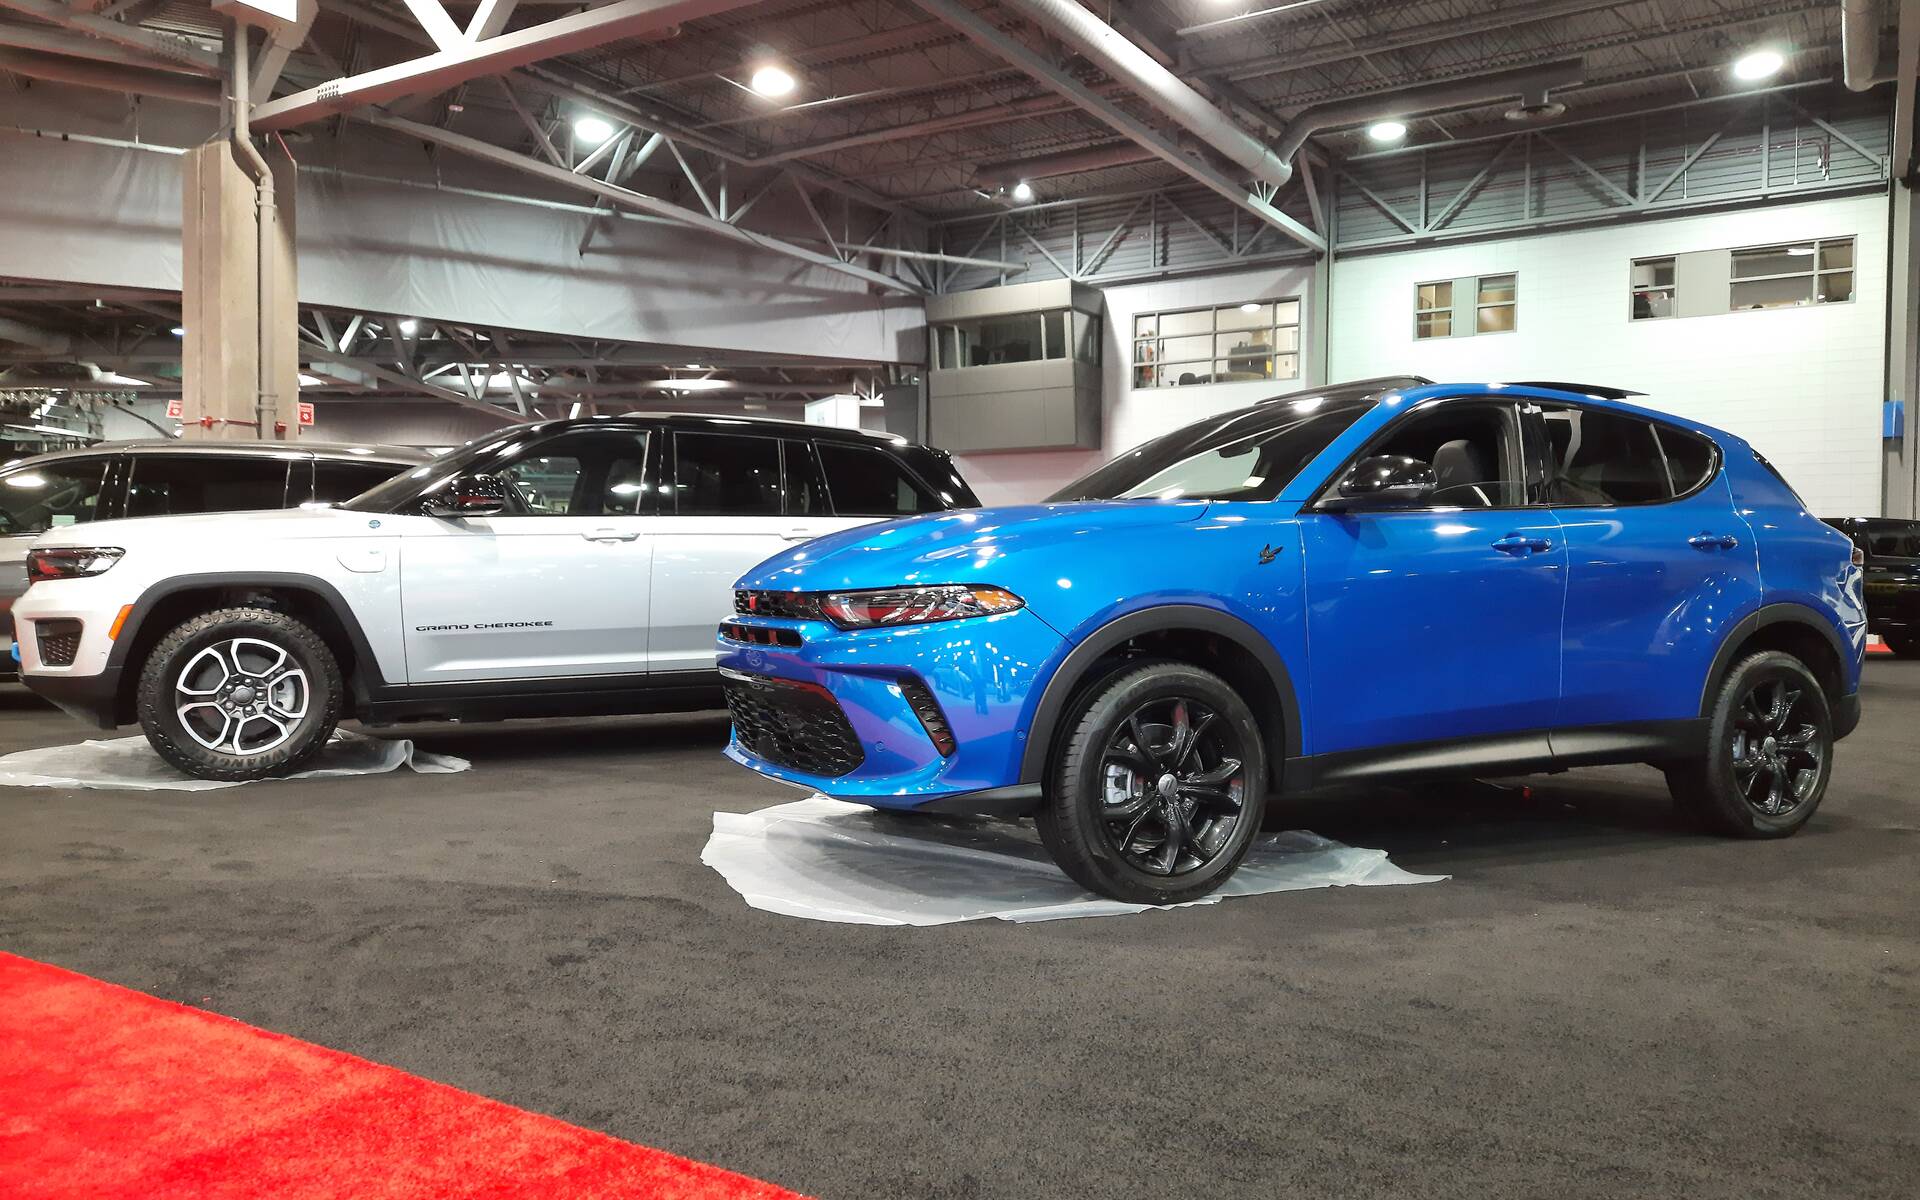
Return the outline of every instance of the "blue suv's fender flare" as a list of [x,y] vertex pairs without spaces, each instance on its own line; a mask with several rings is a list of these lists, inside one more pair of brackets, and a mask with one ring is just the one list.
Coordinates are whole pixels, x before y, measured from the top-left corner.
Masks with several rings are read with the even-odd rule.
[[1756,632],[1772,625],[1787,623],[1805,627],[1821,635],[1833,652],[1844,677],[1848,651],[1842,636],[1818,611],[1804,605],[1790,602],[1778,602],[1765,605],[1739,620],[1721,641],[1703,686],[1699,711],[1702,718],[1711,715],[1723,681],[1731,670],[1739,647]]
[[[1087,682],[1094,666],[1118,647],[1136,638],[1165,631],[1192,630],[1220,637],[1243,651],[1264,670],[1279,700],[1278,727],[1263,721],[1269,744],[1267,750],[1269,779],[1277,786],[1286,756],[1302,754],[1299,704],[1289,670],[1271,643],[1249,624],[1230,614],[1200,605],[1159,605],[1130,612],[1097,629],[1070,651],[1045,687],[1029,724],[1020,775],[1021,784],[1039,785],[1045,780],[1055,735],[1066,709]],[[1272,745],[1276,732],[1283,741]]]

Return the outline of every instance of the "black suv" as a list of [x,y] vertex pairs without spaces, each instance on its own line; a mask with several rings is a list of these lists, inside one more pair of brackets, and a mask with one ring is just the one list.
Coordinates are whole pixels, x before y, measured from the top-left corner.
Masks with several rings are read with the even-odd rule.
[[1920,521],[1859,517],[1851,518],[1827,518],[1827,523],[1847,534],[1864,555],[1864,586],[1870,633],[1881,636],[1895,655],[1905,658],[1920,657]]

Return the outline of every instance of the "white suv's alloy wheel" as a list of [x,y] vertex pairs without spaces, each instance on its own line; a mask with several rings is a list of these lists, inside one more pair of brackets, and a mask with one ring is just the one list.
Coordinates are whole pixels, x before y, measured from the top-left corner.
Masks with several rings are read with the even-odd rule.
[[202,648],[181,670],[175,682],[175,713],[188,736],[210,751],[252,756],[272,750],[286,742],[308,711],[312,696],[308,677],[284,648],[256,638],[235,638]]

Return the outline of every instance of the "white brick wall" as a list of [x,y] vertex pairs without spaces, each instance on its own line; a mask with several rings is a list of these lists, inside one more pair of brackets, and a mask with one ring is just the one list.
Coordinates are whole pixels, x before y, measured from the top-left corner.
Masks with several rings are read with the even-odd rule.
[[[1753,442],[1821,514],[1879,513],[1887,211],[1885,197],[1865,196],[1335,260],[1331,292],[1331,380],[1412,371],[1441,381],[1537,378],[1609,384],[1649,393],[1641,403],[1723,427]],[[1846,304],[1638,322],[1629,321],[1629,268],[1632,258],[1848,234],[1856,239],[1855,301]],[[1512,333],[1414,341],[1412,316],[1415,282],[1509,272],[1518,273],[1518,329]]]

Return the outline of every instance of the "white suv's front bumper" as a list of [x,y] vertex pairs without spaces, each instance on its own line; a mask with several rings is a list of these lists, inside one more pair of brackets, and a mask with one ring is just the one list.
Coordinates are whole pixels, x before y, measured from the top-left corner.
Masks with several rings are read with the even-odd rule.
[[[110,571],[100,576],[33,584],[13,606],[15,648],[19,657],[20,678],[29,688],[78,717],[108,728],[114,727],[119,668],[111,665],[115,624],[127,602],[113,582]],[[78,622],[78,645],[69,662],[47,662],[43,656],[41,632],[57,622]]]

